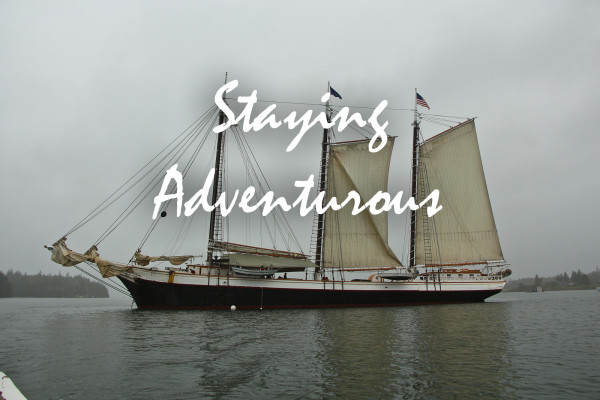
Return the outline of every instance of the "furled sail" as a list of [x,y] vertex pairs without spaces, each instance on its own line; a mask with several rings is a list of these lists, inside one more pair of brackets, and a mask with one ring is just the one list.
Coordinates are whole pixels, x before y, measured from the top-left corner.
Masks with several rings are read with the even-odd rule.
[[227,252],[242,253],[283,257],[303,259],[307,258],[304,254],[285,251],[281,250],[264,248],[228,242],[214,241],[210,245],[213,249],[225,251]]
[[310,261],[305,259],[259,255],[251,254],[227,254],[223,256],[222,261],[217,261],[219,262],[234,266],[249,267],[255,267],[276,268],[280,270],[289,272],[296,271],[303,271],[307,268],[312,267],[316,267],[316,265]]
[[51,246],[44,246],[52,251],[51,260],[61,265],[70,267],[78,264],[85,261],[92,261],[97,254],[95,245],[84,254],[78,253],[71,250],[67,247],[66,242],[66,237],[63,237]]
[[151,262],[164,261],[169,261],[173,265],[179,265],[187,261],[194,256],[189,255],[179,256],[163,256],[153,257],[142,254],[138,249],[134,255],[135,262],[137,265],[146,266]]
[[[325,214],[325,229],[323,243],[323,267],[353,269],[385,268],[402,265],[388,245],[388,217],[386,211],[374,216],[368,209],[356,215],[352,215],[353,206],[352,202],[338,211],[327,210]],[[362,205],[379,191],[387,192],[390,159],[395,138],[389,137],[386,146],[379,151],[373,153],[369,151],[369,140],[364,140],[330,145],[326,192],[328,201],[333,197],[337,198],[339,204],[347,198],[349,192],[354,190],[359,194]]]
[[62,238],[51,246],[52,247],[45,246],[52,251],[51,260],[61,265],[69,267],[74,266],[82,262],[91,262],[96,264],[102,276],[105,278],[116,276],[124,272],[131,271],[133,267],[126,265],[112,262],[104,259],[99,256],[96,246],[92,246],[85,254],[75,252],[69,249],[66,244],[66,238]]
[[426,141],[420,145],[418,157],[418,203],[424,200],[434,188],[440,191],[439,203],[444,208],[430,219],[427,215],[425,206],[417,211],[415,264],[441,264],[482,262],[503,260],[502,253],[490,203],[480,155],[474,121],[470,120]]

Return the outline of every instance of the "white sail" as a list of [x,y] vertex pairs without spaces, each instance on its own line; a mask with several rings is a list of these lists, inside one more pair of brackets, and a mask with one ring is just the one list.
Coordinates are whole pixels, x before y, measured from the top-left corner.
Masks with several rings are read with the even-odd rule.
[[[402,265],[388,245],[388,225],[386,212],[375,215],[366,210],[359,214],[352,215],[353,204],[351,203],[338,211],[328,210],[325,214],[323,249],[323,267],[330,268],[361,269],[392,267]],[[394,139],[389,137],[386,146],[378,152],[370,153],[368,140],[335,144],[330,146],[327,180],[327,203],[333,197],[337,198],[339,204],[346,199],[350,191],[355,190],[360,196],[362,205],[379,191],[387,192],[390,161]]]
[[441,264],[481,262],[503,260],[502,253],[490,203],[479,150],[474,121],[470,120],[465,123],[444,132],[426,141],[419,147],[418,189],[417,198],[420,203],[434,188],[440,191],[439,203],[444,207],[441,211],[429,219],[425,206],[417,211],[415,264]]

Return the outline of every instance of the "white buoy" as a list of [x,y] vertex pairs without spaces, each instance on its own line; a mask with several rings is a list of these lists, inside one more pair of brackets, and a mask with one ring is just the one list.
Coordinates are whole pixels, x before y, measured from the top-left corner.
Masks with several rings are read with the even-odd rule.
[[234,305],[232,305],[230,309],[232,310],[230,311],[236,311],[236,306]]

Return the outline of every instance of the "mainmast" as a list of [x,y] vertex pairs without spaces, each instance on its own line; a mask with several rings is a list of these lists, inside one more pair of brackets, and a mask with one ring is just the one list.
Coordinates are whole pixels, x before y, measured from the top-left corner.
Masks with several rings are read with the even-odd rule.
[[[329,137],[329,129],[324,127],[322,141],[322,147],[319,182],[319,193],[324,192],[326,188],[327,162],[327,158]],[[324,214],[318,214],[317,219],[317,229],[315,263],[318,267],[315,270],[315,279],[319,279],[318,275],[322,267],[322,263],[323,259],[322,254],[322,249],[324,233]],[[326,116],[327,122],[331,122],[331,115],[329,105],[329,97],[326,103]],[[328,82],[327,94],[331,94],[330,82]],[[325,203],[326,199],[324,196],[323,203]]]
[[[417,200],[417,180],[418,158],[419,123],[417,109],[417,90],[415,87],[415,107],[414,111],[413,134],[412,170],[411,171],[411,195],[413,199]],[[415,256],[416,234],[416,211],[411,209],[410,232],[410,246],[409,265],[409,269],[414,269],[415,265]]]
[[[225,131],[218,132],[217,142],[215,164],[215,172],[213,180],[212,205],[216,204],[218,197],[221,192],[222,179],[223,153]],[[209,234],[209,241],[207,253],[207,262],[211,267],[213,264],[213,248],[216,236],[220,236],[221,232],[220,209],[216,206],[211,212]],[[225,115],[222,109],[219,113],[219,125],[225,124]],[[226,72],[225,81],[225,85],[227,82],[227,74]]]

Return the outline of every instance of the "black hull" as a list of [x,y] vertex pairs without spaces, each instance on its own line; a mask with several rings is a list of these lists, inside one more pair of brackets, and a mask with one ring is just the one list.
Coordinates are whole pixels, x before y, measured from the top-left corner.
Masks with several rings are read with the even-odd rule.
[[393,306],[457,303],[482,302],[487,298],[502,291],[500,290],[431,291],[417,291],[333,290],[258,288],[249,287],[170,284],[139,279],[134,282],[119,277],[132,295],[139,309],[229,309],[233,304],[239,309],[311,308]]

